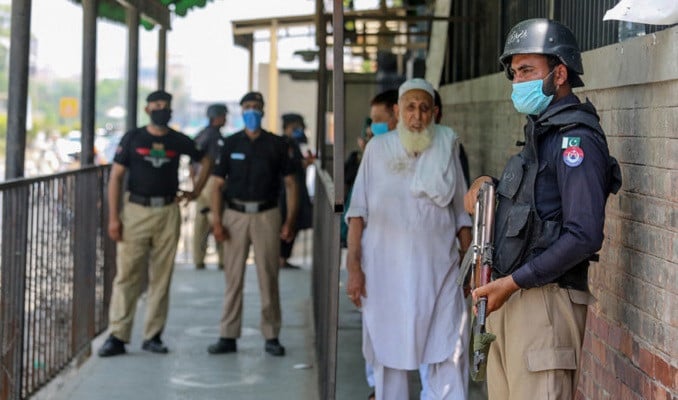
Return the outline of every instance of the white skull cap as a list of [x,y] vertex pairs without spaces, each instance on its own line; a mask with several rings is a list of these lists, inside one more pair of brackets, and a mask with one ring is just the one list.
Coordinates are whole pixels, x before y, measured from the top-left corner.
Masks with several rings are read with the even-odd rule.
[[422,90],[426,92],[431,95],[432,99],[435,98],[433,85],[424,79],[420,78],[414,78],[406,81],[399,86],[398,96],[399,100],[406,92],[413,90]]

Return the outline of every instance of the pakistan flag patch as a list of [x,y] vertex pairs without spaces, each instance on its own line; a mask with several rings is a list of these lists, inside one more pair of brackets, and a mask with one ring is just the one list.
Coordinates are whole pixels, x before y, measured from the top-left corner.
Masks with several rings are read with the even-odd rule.
[[563,149],[567,149],[569,147],[575,146],[579,146],[581,141],[580,137],[563,137],[562,142],[561,148]]

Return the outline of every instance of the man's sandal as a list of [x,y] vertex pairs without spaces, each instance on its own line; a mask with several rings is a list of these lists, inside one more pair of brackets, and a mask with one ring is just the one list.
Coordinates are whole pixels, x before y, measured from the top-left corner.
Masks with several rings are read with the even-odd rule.
[[376,396],[375,398],[375,393],[374,391],[368,396],[368,400],[375,400]]

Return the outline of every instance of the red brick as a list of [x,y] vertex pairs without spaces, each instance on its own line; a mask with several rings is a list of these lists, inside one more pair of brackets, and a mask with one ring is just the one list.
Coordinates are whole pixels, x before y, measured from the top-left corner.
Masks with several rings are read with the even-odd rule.
[[654,381],[653,381],[648,377],[644,377],[642,380],[641,384],[641,388],[642,388],[641,394],[644,399],[651,399],[654,387]]
[[602,341],[597,338],[593,337],[591,340],[591,352],[596,359],[600,361],[601,364],[605,365],[606,355],[606,350],[605,345]]
[[621,344],[622,331],[621,327],[617,324],[613,323],[614,324],[610,324],[608,332],[608,345],[613,348],[618,349],[620,348]]
[[585,350],[590,350],[591,348],[591,339],[593,336],[592,332],[587,328],[586,332],[584,337],[583,344],[582,348]]
[[577,400],[586,400],[586,398],[583,393],[579,390],[576,391],[574,399]]
[[645,372],[648,376],[654,377],[654,354],[642,345],[639,350],[639,366],[641,370]]
[[633,340],[631,336],[628,331],[624,330],[622,333],[620,350],[621,350],[623,354],[627,356],[628,358],[632,358],[633,352]]
[[660,386],[655,386],[654,388],[654,392],[652,398],[654,400],[671,400],[671,395],[667,390]]
[[643,400],[626,385],[622,385],[621,387],[620,394],[620,399],[629,400]]
[[674,377],[671,375],[672,371],[671,366],[667,363],[659,356],[655,355],[654,377],[660,381],[664,386],[669,387],[673,384]]

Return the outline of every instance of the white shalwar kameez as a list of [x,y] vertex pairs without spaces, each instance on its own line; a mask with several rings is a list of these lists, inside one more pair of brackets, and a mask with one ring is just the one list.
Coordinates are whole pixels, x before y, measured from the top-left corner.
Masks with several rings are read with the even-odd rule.
[[[408,156],[400,141],[397,130],[374,137],[368,144],[354,184],[350,205],[346,218],[362,217],[365,223],[362,238],[362,268],[365,275],[366,297],[361,299],[363,307],[363,355],[378,370],[416,370],[423,364],[429,364],[429,388],[434,399],[465,399],[467,392],[468,362],[468,317],[462,289],[456,282],[459,271],[459,256],[456,235],[463,226],[471,226],[471,219],[462,206],[466,188],[458,156],[459,148],[455,133],[447,127],[436,126],[433,144],[418,157]],[[402,387],[381,387],[377,376],[377,398],[392,400],[409,398]]]

